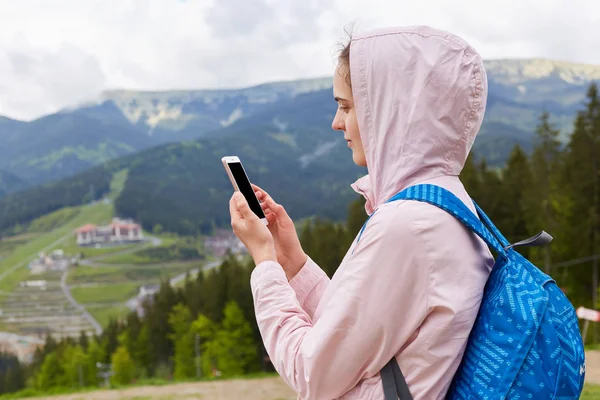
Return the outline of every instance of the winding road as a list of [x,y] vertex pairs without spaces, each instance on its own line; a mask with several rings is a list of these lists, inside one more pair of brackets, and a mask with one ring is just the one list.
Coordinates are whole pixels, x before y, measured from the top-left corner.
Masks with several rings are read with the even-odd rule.
[[63,273],[61,280],[61,287],[64,294],[72,305],[77,309],[82,312],[85,317],[94,327],[99,336],[102,332],[102,327],[94,317],[89,313],[85,307],[77,302],[72,296],[69,288],[67,284],[67,280],[69,269],[67,268]]
[[[103,329],[99,322],[89,313],[85,306],[77,302],[71,293],[70,287],[68,284],[69,268],[66,268],[62,274],[60,281],[60,286],[63,293],[66,298],[76,310],[80,311],[82,315],[93,327],[98,335],[102,333]],[[160,246],[163,243],[161,239],[154,237],[147,237],[148,242],[141,246],[135,246],[119,251],[93,257],[88,259],[80,260],[80,265],[85,265],[91,267],[102,267],[101,260],[107,257],[112,257],[118,254],[124,254],[136,252],[146,247]],[[170,279],[169,281],[171,285],[175,285],[185,279],[188,274],[197,274],[201,269],[205,270],[209,270],[218,266],[222,261],[216,260],[205,265],[180,274]],[[0,281],[18,269],[26,266],[33,258],[32,256],[5,269],[0,273]],[[46,252],[67,240],[72,236],[70,232],[41,249],[40,252]],[[0,332],[0,337],[6,344],[10,335],[10,342],[16,342],[17,335],[13,335],[8,333]],[[139,295],[128,300],[125,304],[131,308],[135,308]]]
[[[70,291],[69,285],[67,283],[69,269],[66,268],[61,278],[61,288],[64,294],[72,305],[77,309],[82,312],[84,316],[94,327],[94,328],[99,336],[103,331],[102,327],[99,323],[88,311],[85,306],[78,303],[73,297]],[[141,250],[141,248],[148,246],[147,244],[142,246],[134,246],[124,250],[79,261],[81,265],[92,266],[96,264],[94,262],[110,256],[115,256],[115,255],[131,253]],[[163,243],[161,239],[154,237],[148,237],[151,246],[159,246]]]

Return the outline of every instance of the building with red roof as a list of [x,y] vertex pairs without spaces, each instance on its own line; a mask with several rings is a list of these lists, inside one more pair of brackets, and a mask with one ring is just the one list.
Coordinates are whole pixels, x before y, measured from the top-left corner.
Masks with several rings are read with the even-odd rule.
[[123,220],[115,217],[110,224],[105,226],[99,226],[92,224],[86,224],[75,230],[78,245],[84,246],[100,244],[138,242],[143,240],[143,234],[141,226],[131,220]]

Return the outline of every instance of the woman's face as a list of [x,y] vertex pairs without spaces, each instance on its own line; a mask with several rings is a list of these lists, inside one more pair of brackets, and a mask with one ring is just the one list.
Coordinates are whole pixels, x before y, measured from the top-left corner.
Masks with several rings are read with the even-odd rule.
[[355,108],[352,95],[352,91],[345,78],[346,74],[349,73],[347,66],[338,64],[334,74],[333,89],[334,97],[338,104],[338,109],[332,123],[332,129],[344,132],[344,137],[348,143],[348,145],[352,151],[353,161],[360,166],[366,167],[366,160],[359,131]]

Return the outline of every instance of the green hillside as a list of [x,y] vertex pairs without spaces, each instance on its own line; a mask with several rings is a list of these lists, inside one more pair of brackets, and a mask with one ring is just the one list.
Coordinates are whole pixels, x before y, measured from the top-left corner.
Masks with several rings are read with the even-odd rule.
[[[106,162],[163,144],[226,135],[235,124],[237,132],[254,131],[271,132],[275,138],[291,144],[302,144],[302,140],[292,142],[290,137],[284,135],[289,127],[308,129],[310,125],[325,133],[331,134],[332,77],[281,82],[272,82],[246,88],[217,90],[140,91],[124,90],[106,92],[90,103],[26,122],[0,117],[0,170],[12,174],[17,180],[0,180],[0,196],[27,187],[59,180]],[[528,149],[532,147],[531,139],[539,115],[546,110],[561,130],[561,141],[566,142],[572,129],[572,123],[584,97],[586,86],[600,78],[600,67],[547,60],[528,59],[522,60],[485,60],[489,84],[489,93],[482,135],[475,146],[479,154],[498,167],[504,164],[512,147],[517,143]],[[345,152],[342,147],[333,149],[333,153]]]
[[[0,308],[3,312],[0,316],[0,325],[4,330],[24,333],[30,329],[51,329],[60,335],[72,328],[88,331],[93,329],[87,317],[69,301],[61,287],[61,280],[65,282],[70,293],[78,304],[83,307],[100,326],[107,326],[109,319],[125,315],[129,310],[126,302],[136,296],[141,286],[158,284],[162,281],[200,268],[203,258],[201,241],[170,236],[155,237],[145,243],[98,248],[82,248],[76,244],[74,229],[85,224],[108,224],[115,214],[114,201],[122,191],[129,171],[123,170],[113,175],[104,201],[59,209],[19,227],[18,235],[6,237],[0,241]],[[27,265],[41,252],[50,253],[55,250],[61,250],[70,257],[81,256],[77,266],[65,272],[49,271],[39,275],[31,275]],[[35,288],[22,287],[18,283],[27,280],[45,280],[47,289],[41,291]]]
[[12,173],[0,170],[0,197],[2,197],[9,193],[17,191],[22,189],[27,186],[27,182]]

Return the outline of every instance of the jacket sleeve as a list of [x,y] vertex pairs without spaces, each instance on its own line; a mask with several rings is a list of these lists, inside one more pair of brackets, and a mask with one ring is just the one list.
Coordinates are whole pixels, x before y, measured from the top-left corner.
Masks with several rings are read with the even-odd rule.
[[288,282],[295,292],[298,302],[308,315],[312,318],[317,307],[330,281],[326,273],[309,257],[307,261],[297,274]]
[[353,255],[347,258],[344,270],[336,279],[336,288],[319,319],[314,324],[309,314],[303,309],[279,264],[270,260],[259,264],[252,273],[251,284],[257,321],[266,349],[282,379],[296,391],[302,399],[332,399],[340,397],[366,379],[377,375],[381,369],[411,337],[425,318],[427,306],[428,263],[418,237],[418,221],[391,211],[395,215],[392,219],[377,213],[371,218]]

